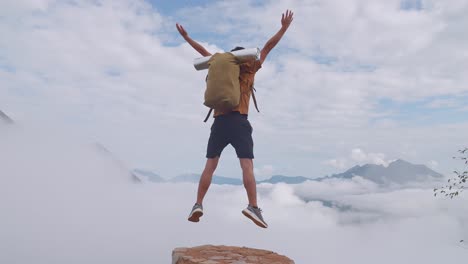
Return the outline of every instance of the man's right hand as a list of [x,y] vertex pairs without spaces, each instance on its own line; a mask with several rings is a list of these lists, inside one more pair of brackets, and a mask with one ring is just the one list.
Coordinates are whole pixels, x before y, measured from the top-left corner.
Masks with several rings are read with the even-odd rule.
[[183,27],[183,26],[177,23],[176,22],[176,26],[178,31],[183,38],[198,52],[204,57],[212,55],[211,53],[207,51],[204,47],[194,40],[189,37],[188,34]]
[[273,37],[269,39],[261,51],[260,58],[261,63],[263,63],[269,53],[276,45],[280,40],[289,27],[293,20],[293,14],[294,14],[291,10],[287,9],[286,13],[282,13],[281,23],[282,27],[281,28]]
[[290,25],[293,20],[293,12],[291,10],[287,10],[285,15],[283,12],[281,22],[283,28],[287,29]]
[[177,29],[181,36],[185,39],[188,37],[188,34],[183,27],[183,26],[177,23],[176,24]]

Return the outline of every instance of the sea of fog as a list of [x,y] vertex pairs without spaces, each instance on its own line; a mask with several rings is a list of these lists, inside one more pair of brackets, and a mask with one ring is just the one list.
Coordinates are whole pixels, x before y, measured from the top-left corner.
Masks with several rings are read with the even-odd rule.
[[194,201],[197,185],[185,183],[133,183],[126,167],[114,157],[88,140],[51,130],[0,126],[0,263],[42,264],[63,263],[71,264],[118,263],[158,264],[171,263],[171,251],[177,247],[187,247],[208,244],[242,246],[271,250],[294,259],[297,264],[361,263],[365,264],[424,263],[463,263],[468,260],[468,245],[459,241],[468,238],[468,193],[452,200],[433,196],[432,185],[428,182],[408,188],[382,187],[359,177],[348,180],[332,180],[291,185],[280,184],[276,185],[264,184],[258,186],[259,201],[270,228],[260,229],[242,215],[241,211],[247,204],[246,193],[242,186],[212,185],[205,199],[205,214],[199,223],[190,223],[186,219]]

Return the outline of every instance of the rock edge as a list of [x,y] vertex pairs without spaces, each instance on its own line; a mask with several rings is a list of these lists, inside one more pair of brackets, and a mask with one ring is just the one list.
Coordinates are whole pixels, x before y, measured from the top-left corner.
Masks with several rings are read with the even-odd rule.
[[244,247],[224,246],[205,245],[189,248],[177,248],[172,251],[172,264],[294,264],[294,261],[284,256],[271,251]]

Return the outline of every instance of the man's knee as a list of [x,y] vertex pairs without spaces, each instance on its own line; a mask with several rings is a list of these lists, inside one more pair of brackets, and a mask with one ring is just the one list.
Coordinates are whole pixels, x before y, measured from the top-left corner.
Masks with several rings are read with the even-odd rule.
[[208,158],[205,167],[205,171],[212,173],[216,170],[219,158],[220,157],[217,157],[213,158]]
[[253,160],[251,159],[245,159],[241,158],[240,161],[241,168],[243,171],[244,172],[253,172]]

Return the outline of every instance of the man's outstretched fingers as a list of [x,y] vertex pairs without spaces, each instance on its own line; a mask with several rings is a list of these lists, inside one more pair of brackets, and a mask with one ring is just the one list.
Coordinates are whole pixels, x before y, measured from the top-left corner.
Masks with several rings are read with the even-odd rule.
[[176,22],[176,26],[179,33],[184,37],[186,37],[188,34],[183,27],[183,26],[177,23]]

